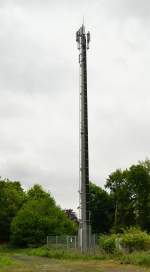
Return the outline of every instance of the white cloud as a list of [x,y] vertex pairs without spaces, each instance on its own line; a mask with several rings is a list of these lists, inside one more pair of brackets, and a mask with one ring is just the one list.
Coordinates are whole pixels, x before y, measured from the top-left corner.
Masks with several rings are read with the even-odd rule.
[[149,19],[150,9],[150,3],[148,0],[144,0],[144,2],[141,0],[112,0],[114,1],[108,0],[103,0],[102,3],[103,5],[106,9],[112,16],[119,17],[123,19],[124,19],[128,17],[136,17],[146,20],[144,19]]

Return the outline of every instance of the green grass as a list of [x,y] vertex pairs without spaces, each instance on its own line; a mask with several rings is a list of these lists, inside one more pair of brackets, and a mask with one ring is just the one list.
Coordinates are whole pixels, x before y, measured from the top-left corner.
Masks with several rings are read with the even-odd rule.
[[0,268],[3,267],[13,265],[15,264],[15,262],[12,258],[11,260],[11,257],[7,256],[0,256]]
[[47,257],[51,259],[55,259],[74,260],[102,260],[107,259],[108,255],[109,254],[104,254],[99,251],[95,253],[93,252],[83,254],[79,251],[74,249],[53,248],[48,248],[45,246],[37,248],[28,248],[22,249],[18,248],[6,247],[8,246],[2,247],[1,245],[0,250],[0,255],[6,253],[4,254],[13,255],[15,254],[20,255],[36,256],[43,257]]
[[[44,271],[41,269],[47,269],[43,267],[54,269],[51,271],[62,272],[70,271],[75,272],[93,272],[100,271],[98,272],[111,271],[123,271],[123,269],[131,265],[131,270],[124,270],[127,271],[143,271],[142,268],[137,268],[141,266],[148,268],[144,271],[150,271],[150,252],[135,252],[131,254],[106,254],[98,252],[97,254],[81,254],[80,252],[73,250],[48,248],[46,247],[22,249],[15,249],[7,247],[0,247],[0,272],[30,272],[40,271]],[[132,266],[133,265],[138,265],[136,267]],[[121,270],[114,270],[119,269]]]
[[143,266],[150,267],[150,252],[134,252],[130,254],[125,254],[119,255],[118,254],[117,259],[119,259],[121,263],[126,264],[142,265]]
[[41,247],[42,248],[29,249],[25,252],[29,255],[39,256],[43,257],[47,257],[52,259],[56,259],[73,260],[103,260],[107,259],[107,254],[100,254],[102,253],[97,254],[91,253],[83,254],[78,251],[79,250],[63,249],[57,249],[53,248]]

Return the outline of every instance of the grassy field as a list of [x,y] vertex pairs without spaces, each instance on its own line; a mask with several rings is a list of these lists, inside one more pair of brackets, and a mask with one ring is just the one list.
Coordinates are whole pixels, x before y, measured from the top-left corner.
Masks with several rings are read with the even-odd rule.
[[[150,272],[150,268],[135,266],[136,265],[125,264],[129,262],[128,258],[124,259],[120,262],[120,260],[105,259],[101,256],[97,260],[89,256],[84,256],[76,259],[71,257],[67,254],[65,259],[59,257],[63,255],[58,255],[58,251],[55,252],[55,258],[50,257],[34,256],[37,255],[44,255],[44,251],[40,249],[36,250],[28,249],[30,250],[22,250],[0,249],[0,272],[145,272]],[[125,262],[122,265],[121,262]],[[57,257],[56,255],[57,252]]]

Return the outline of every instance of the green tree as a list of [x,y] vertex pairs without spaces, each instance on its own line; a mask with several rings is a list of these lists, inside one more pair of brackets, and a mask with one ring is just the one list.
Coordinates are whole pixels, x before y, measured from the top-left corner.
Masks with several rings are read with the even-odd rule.
[[141,165],[146,169],[149,174],[150,174],[150,161],[147,157],[144,161],[139,161],[139,165]]
[[132,200],[134,204],[134,212],[136,216],[136,223],[143,229],[150,231],[150,217],[149,213],[150,207],[150,176],[147,166],[143,164],[137,164],[139,165],[135,165],[131,166],[128,172],[128,183],[130,187],[130,192],[132,195]]
[[44,191],[41,185],[37,184],[35,184],[34,186],[27,191],[27,200],[33,200],[44,199],[48,199],[50,200],[52,205],[53,205],[55,204],[55,200],[52,198],[51,194]]
[[[27,246],[31,244],[34,245],[40,245],[46,243],[46,236],[49,235],[73,234],[76,232],[77,228],[76,224],[68,218],[66,214],[58,207],[56,205],[53,199],[48,195],[41,197],[38,196],[37,198],[33,197],[33,199],[29,199],[22,207],[13,220],[11,226],[11,242],[18,246]],[[32,192],[35,190],[29,190]],[[32,195],[35,196],[35,194]]]
[[90,183],[90,198],[91,214],[91,218],[92,232],[95,233],[109,233],[111,226],[112,228],[114,209],[114,205],[113,198],[104,190],[92,183]]
[[133,208],[133,202],[132,195],[129,184],[128,179],[128,171],[127,169],[123,171],[119,169],[116,170],[116,171],[109,175],[108,179],[107,179],[105,187],[110,189],[111,194],[114,199],[115,205],[114,219],[113,228],[115,232],[121,231],[121,229],[128,226],[135,225],[135,216]]
[[12,220],[15,216],[21,207],[23,203],[25,200],[25,194],[20,184],[20,182],[15,181],[13,182],[7,179],[0,179],[0,240],[4,241],[8,241],[9,240],[10,232],[10,225]]
[[150,231],[150,217],[149,213],[150,207],[150,162],[148,159],[143,162],[140,162],[136,165],[132,165],[130,168],[123,171],[121,170],[117,170],[110,175],[109,176],[106,182],[106,188],[109,188],[112,195],[113,195],[115,202],[114,226],[114,230],[118,231],[122,228],[130,226],[138,225],[145,230]]

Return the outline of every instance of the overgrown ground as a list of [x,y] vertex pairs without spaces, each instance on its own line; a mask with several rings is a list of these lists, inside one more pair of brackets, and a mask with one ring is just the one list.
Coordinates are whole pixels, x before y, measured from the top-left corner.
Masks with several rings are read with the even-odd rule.
[[[81,259],[82,258],[73,259],[67,258],[69,259],[57,259],[31,255],[36,253],[36,250],[10,250],[0,250],[0,272],[140,272],[145,271],[150,272],[150,268],[135,266],[137,265],[123,264],[120,263],[124,261],[116,260],[99,258],[99,260],[93,260],[89,257]],[[128,262],[128,259],[125,259],[124,262]],[[58,258],[62,256],[57,254]],[[37,255],[40,252],[38,251]]]

